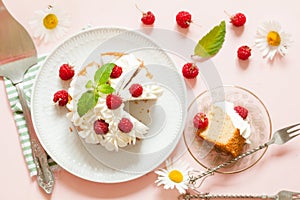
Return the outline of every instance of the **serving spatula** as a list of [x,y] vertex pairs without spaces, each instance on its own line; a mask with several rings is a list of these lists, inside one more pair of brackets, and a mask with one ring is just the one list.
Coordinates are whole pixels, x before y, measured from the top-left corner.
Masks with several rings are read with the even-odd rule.
[[22,84],[25,72],[32,66],[37,63],[37,52],[34,43],[25,28],[16,21],[9,13],[1,0],[0,1],[0,75],[9,78],[17,90],[25,119],[27,123],[29,135],[30,135],[31,146],[33,157],[37,170],[37,180],[40,187],[43,188],[46,193],[51,194],[54,186],[54,177],[52,172],[49,167],[47,160],[47,155],[38,140],[34,129],[29,108],[26,102],[25,95],[23,91],[23,84]]

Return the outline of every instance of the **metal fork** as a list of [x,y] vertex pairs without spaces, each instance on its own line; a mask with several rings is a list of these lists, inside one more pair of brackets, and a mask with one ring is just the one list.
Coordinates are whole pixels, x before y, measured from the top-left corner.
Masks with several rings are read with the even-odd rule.
[[[235,158],[208,170],[204,172],[199,175],[194,175],[190,174],[190,184],[195,185],[197,180],[208,175],[211,175],[216,171],[221,168],[222,168],[226,167],[236,162],[241,159],[254,153],[269,146],[273,144],[277,144],[280,145],[284,144],[300,134],[300,128],[296,128],[300,125],[300,123],[298,123],[281,129],[276,131],[273,135],[273,137],[267,142],[259,146],[240,155]],[[201,181],[200,186],[202,183]]]
[[236,198],[241,199],[239,198],[256,199],[266,199],[285,200],[300,200],[300,194],[299,192],[295,192],[283,190],[284,191],[281,191],[275,195],[232,195],[212,194],[207,193],[199,194],[188,194],[190,193],[180,195],[178,198],[178,200],[182,200],[201,199],[209,199],[216,198],[218,199],[223,198],[227,199]]
[[17,90],[25,119],[26,120],[30,137],[33,159],[37,168],[37,180],[40,187],[48,194],[52,193],[54,182],[54,177],[49,167],[47,160],[47,156],[44,150],[38,140],[33,126],[30,111],[26,102],[25,95],[23,91],[23,84],[22,84],[25,72],[32,66],[37,63],[37,52],[32,39],[22,25],[19,24],[9,13],[1,0],[0,1],[0,76],[4,76],[11,80]]

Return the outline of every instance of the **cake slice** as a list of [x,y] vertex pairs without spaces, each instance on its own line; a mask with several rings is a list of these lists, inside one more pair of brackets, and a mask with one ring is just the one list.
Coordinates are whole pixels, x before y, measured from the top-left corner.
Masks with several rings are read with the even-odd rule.
[[208,126],[204,129],[197,129],[197,135],[209,142],[215,145],[215,147],[219,149],[224,152],[236,157],[242,152],[246,139],[240,134],[240,130],[235,127],[230,117],[221,107],[213,105],[207,114],[208,122],[209,120]]
[[79,136],[87,143],[96,144],[100,144],[110,151],[116,151],[120,148],[136,144],[138,139],[142,139],[149,129],[146,124],[142,123],[140,119],[135,115],[134,117],[128,110],[124,110],[125,103],[133,100],[137,101],[154,100],[158,98],[162,94],[163,90],[154,83],[143,85],[144,89],[143,94],[138,97],[128,97],[129,92],[127,86],[131,85],[137,73],[144,67],[144,63],[132,54],[115,53],[113,52],[101,55],[103,57],[111,56],[114,59],[110,60],[106,59],[109,64],[114,64],[122,69],[117,77],[109,77],[107,83],[105,80],[105,87],[112,87],[115,91],[111,94],[101,93],[97,93],[97,101],[94,106],[84,114],[79,114],[78,106],[80,101],[81,106],[86,103],[81,97],[89,91],[88,96],[98,90],[93,89],[95,83],[91,84],[95,78],[95,74],[99,74],[99,69],[108,63],[99,63],[93,62],[84,67],[78,72],[70,83],[70,87],[68,91],[72,98],[72,99],[67,105],[69,112],[67,115],[68,119],[74,124],[78,131]]

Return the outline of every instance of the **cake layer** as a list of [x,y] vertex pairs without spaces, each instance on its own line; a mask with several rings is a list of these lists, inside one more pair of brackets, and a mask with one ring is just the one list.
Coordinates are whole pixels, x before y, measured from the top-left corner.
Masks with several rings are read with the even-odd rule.
[[205,140],[214,144],[216,148],[217,148],[235,157],[239,155],[242,151],[246,140],[240,133],[239,129],[235,127],[229,115],[223,111],[221,107],[213,105],[207,114],[207,117],[209,122],[207,128],[203,130],[199,129],[197,132],[198,135]]

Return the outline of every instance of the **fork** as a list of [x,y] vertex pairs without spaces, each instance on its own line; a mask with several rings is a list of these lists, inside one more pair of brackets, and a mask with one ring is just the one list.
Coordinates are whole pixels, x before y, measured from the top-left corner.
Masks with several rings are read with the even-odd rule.
[[37,52],[32,39],[22,25],[19,24],[9,13],[1,0],[0,1],[0,76],[4,76],[11,80],[17,90],[19,98],[22,108],[25,120],[26,120],[30,137],[33,160],[36,165],[37,173],[37,181],[40,187],[48,194],[52,193],[54,182],[54,177],[52,171],[51,171],[47,161],[47,155],[38,140],[34,129],[29,108],[27,104],[22,84],[25,72],[32,66],[37,63]]
[[[267,142],[259,146],[240,155],[235,158],[208,170],[200,174],[201,175],[194,176],[190,174],[190,178],[189,180],[190,184],[195,185],[197,180],[208,175],[211,175],[216,171],[221,168],[227,167],[228,166],[236,162],[241,159],[269,146],[273,144],[281,145],[286,143],[295,137],[299,135],[300,135],[300,128],[296,127],[300,125],[300,123],[296,123],[298,124],[291,125],[287,127],[278,130],[274,133],[272,138]],[[200,185],[201,185],[203,181],[202,181]]]
[[275,195],[232,195],[212,194],[206,193],[196,194],[192,194],[194,195],[187,193],[188,194],[183,194],[178,197],[178,200],[182,200],[199,199],[207,199],[216,198],[218,199],[223,198],[227,199],[236,198],[241,199],[239,198],[256,199],[266,199],[285,200],[300,200],[300,194],[299,192],[295,192],[283,190],[281,191]]

